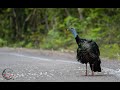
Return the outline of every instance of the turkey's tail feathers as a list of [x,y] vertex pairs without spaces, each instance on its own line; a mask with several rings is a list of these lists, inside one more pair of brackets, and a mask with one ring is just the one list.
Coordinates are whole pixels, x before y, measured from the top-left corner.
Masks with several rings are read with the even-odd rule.
[[[101,65],[100,67],[101,61],[99,60],[101,59],[97,60],[94,62],[93,71],[96,72],[101,72]],[[92,71],[92,64],[90,64],[90,67]]]

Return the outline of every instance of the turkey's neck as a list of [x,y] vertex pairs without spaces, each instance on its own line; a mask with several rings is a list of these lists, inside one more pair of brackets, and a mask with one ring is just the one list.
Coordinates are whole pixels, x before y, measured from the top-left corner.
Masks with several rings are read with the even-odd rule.
[[78,35],[74,38],[76,39],[76,44],[77,42],[78,46],[81,40],[79,36]]
[[76,38],[78,34],[77,33],[75,29],[74,30],[70,30],[74,36]]
[[76,42],[79,46],[79,44],[81,40],[77,33],[75,29],[74,30],[70,30],[74,36],[75,40],[76,38]]

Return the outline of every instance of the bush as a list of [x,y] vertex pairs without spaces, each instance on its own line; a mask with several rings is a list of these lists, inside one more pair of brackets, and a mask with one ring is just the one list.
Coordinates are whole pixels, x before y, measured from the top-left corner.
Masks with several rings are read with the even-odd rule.
[[120,59],[120,47],[116,44],[113,44],[109,45],[103,45],[100,47],[101,55],[101,56],[110,58],[111,59]]
[[4,40],[0,38],[0,47],[2,47],[6,45],[7,45],[7,41]]
[[31,43],[29,43],[24,47],[28,48],[32,48],[33,46],[33,44]]

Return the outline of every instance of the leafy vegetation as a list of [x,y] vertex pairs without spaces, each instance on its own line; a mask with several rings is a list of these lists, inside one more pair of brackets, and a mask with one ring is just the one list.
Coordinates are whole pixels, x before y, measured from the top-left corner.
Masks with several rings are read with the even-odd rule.
[[88,39],[91,39],[97,42],[100,48],[101,54],[101,56],[105,57],[112,58],[120,59],[120,24],[119,26],[120,20],[120,9],[118,8],[0,8],[0,47],[8,46],[9,47],[15,47],[36,48],[50,49],[59,50],[64,50],[64,49],[76,51],[77,45],[72,34],[65,30],[69,27],[75,27],[80,37]]

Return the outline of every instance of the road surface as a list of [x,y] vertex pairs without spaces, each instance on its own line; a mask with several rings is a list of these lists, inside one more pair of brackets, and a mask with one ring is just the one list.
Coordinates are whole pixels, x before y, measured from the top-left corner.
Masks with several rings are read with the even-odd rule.
[[[85,76],[85,65],[78,62],[77,61],[75,57],[76,57],[76,53],[67,53],[63,52],[51,51],[37,50],[17,48],[18,49],[8,48],[0,48],[0,82],[120,82],[120,61],[118,60],[111,60],[101,59],[102,63],[101,65],[102,69],[102,72],[97,73],[96,71],[95,76],[91,76],[91,71],[88,64],[88,76]],[[13,77],[9,80],[3,78],[2,74],[5,69],[7,69],[7,68],[11,69],[13,71],[12,73]]]

